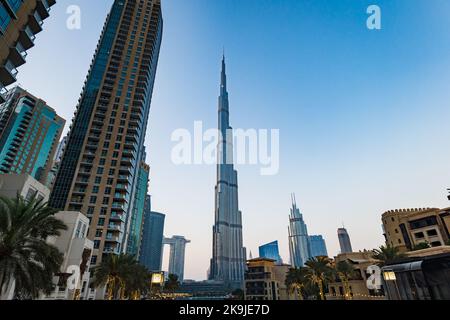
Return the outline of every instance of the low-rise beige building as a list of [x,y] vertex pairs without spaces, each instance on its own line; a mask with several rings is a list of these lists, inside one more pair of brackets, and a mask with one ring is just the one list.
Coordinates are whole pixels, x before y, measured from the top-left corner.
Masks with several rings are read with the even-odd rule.
[[47,202],[49,198],[50,194],[50,190],[44,185],[29,175],[27,174],[0,174],[0,195],[10,198],[16,198],[18,194],[25,199],[29,200],[34,197],[41,199],[45,202]]
[[422,208],[420,209],[403,209],[387,211],[382,215],[382,219],[386,243],[391,246],[398,248],[400,252],[407,252],[413,250],[419,245],[426,243],[432,247],[436,247],[443,246],[449,243],[450,239],[449,231],[450,229],[450,208],[441,209],[435,208]]
[[275,260],[264,258],[255,258],[257,259],[252,259],[247,262],[247,270],[245,276],[245,300],[289,300],[289,296],[288,289],[285,283],[287,274],[291,266],[283,264],[279,265],[275,264]]
[[334,265],[336,265],[340,262],[345,261],[354,267],[354,276],[348,280],[349,296],[346,296],[345,289],[345,284],[337,276],[335,281],[329,284],[329,292],[327,296],[327,300],[342,300],[346,299],[357,300],[384,300],[385,298],[381,293],[374,290],[369,290],[367,286],[367,282],[369,275],[368,268],[371,266],[377,265],[378,261],[373,258],[373,253],[370,251],[363,251],[357,252],[339,254],[334,260]]
[[90,274],[89,270],[91,257],[93,248],[93,241],[87,239],[87,235],[89,224],[89,219],[84,215],[78,212],[60,212],[55,216],[66,224],[67,230],[63,231],[59,237],[52,237],[48,239],[48,242],[58,248],[60,252],[64,253],[64,259],[59,274],[54,277],[55,289],[51,295],[42,297],[42,299],[49,300],[57,299],[58,300],[91,299],[96,295],[89,287]]

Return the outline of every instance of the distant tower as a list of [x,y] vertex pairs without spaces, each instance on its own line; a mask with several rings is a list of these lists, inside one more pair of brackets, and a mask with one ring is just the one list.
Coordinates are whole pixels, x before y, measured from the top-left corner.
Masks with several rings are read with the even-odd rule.
[[144,222],[140,253],[139,262],[145,266],[151,271],[162,271],[162,255],[163,235],[165,219],[165,215],[151,210],[151,196],[147,195],[145,200],[144,213]]
[[171,238],[164,238],[163,245],[170,245],[169,268],[168,272],[171,274],[177,275],[180,282],[183,282],[184,278],[185,254],[185,250],[186,244],[192,242],[184,238],[186,237],[179,236],[175,236]]
[[301,213],[296,204],[295,195],[292,195],[292,206],[290,216],[290,225],[288,229],[289,235],[289,244],[291,265],[297,268],[303,267],[304,265],[309,259],[311,257],[309,245],[309,239],[306,225],[304,221]]
[[341,250],[341,253],[349,253],[353,252],[351,243],[349,235],[346,229],[343,227],[344,228],[339,228],[337,232],[338,232],[338,236]]
[[264,258],[271,259],[276,261],[276,264],[280,264],[280,266],[283,262],[281,256],[280,257],[279,250],[278,241],[273,241],[273,242],[265,244],[259,247],[259,256],[260,258]]
[[322,235],[311,235],[313,236],[309,236],[310,249],[311,257],[328,256],[328,254],[325,241]]

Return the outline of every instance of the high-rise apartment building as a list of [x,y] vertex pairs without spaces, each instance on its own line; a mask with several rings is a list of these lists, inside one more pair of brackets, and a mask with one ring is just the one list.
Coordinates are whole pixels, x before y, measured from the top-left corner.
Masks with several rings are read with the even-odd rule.
[[341,252],[339,253],[349,253],[353,252],[353,251],[349,235],[346,229],[343,227],[344,228],[339,228],[337,232],[340,245]]
[[67,211],[79,211],[88,216],[90,220],[89,238],[94,240],[94,251],[92,259],[98,264],[104,254],[118,254],[127,252],[127,233],[131,224],[136,195],[139,190],[139,172],[142,161],[144,143],[162,36],[163,24],[160,0],[115,0],[105,23],[69,132],[67,144],[53,188],[50,200],[50,206]]
[[21,174],[28,174],[43,184],[47,185],[47,179],[53,165],[53,158],[63,129],[65,124],[65,120],[58,116],[53,108],[49,107],[46,102],[36,97],[19,87],[16,87],[6,95],[6,102],[0,105],[0,173],[6,174],[10,173]]
[[218,147],[217,181],[215,189],[215,223],[213,227],[213,252],[210,267],[210,271],[209,276],[210,280],[223,281],[228,286],[232,288],[242,288],[244,281],[244,273],[246,265],[246,251],[243,246],[242,225],[242,214],[239,209],[238,196],[238,183],[237,172],[234,168],[233,161],[233,152],[232,129],[230,125],[229,112],[229,102],[228,98],[225,59],[223,56],[222,65],[220,93],[218,107],[218,127],[221,136]]
[[310,252],[308,231],[302,215],[296,203],[295,197],[296,196],[292,195],[292,207],[290,211],[290,215],[289,220],[290,224],[288,229],[289,237],[290,262],[293,267],[298,268],[303,267],[305,263],[309,260],[311,256]]
[[43,20],[49,17],[50,8],[57,2],[53,0],[1,0],[0,3],[0,103],[5,100],[6,87],[10,85],[16,81],[17,69],[21,65],[25,64],[28,50],[34,46],[36,35],[43,30]]
[[162,271],[162,252],[165,215],[161,213],[151,211],[151,198],[149,194],[146,197],[144,212],[144,222],[141,245],[139,256],[139,262],[145,266],[151,271]]
[[328,256],[328,254],[326,244],[324,239],[322,235],[310,235],[309,238],[310,253],[311,257]]

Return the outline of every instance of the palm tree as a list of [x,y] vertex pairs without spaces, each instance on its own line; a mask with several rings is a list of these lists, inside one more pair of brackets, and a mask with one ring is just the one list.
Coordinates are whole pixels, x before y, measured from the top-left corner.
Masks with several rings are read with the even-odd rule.
[[132,272],[128,274],[127,279],[125,279],[126,287],[126,294],[130,299],[135,300],[139,300],[142,295],[146,295],[149,290],[149,286],[151,279],[150,273],[144,265],[137,264],[132,267]]
[[355,276],[356,272],[352,265],[349,262],[345,261],[339,261],[335,266],[335,272],[336,274],[344,285],[344,296],[346,300],[348,299],[352,299],[351,294],[350,286],[349,285],[349,281]]
[[311,283],[316,285],[319,289],[319,295],[321,300],[325,300],[325,287],[329,281],[333,280],[333,272],[331,266],[331,259],[327,257],[323,256],[319,256],[311,259],[306,263],[306,277]]
[[291,268],[288,273],[286,277],[285,283],[287,287],[288,287],[291,294],[292,294],[296,293],[301,300],[303,300],[306,292],[305,293],[308,280],[306,277],[306,272],[307,274],[306,268]]
[[400,260],[405,257],[404,254],[399,252],[399,249],[388,244],[389,245],[383,246],[382,246],[378,249],[374,249],[373,252],[373,258],[380,261],[379,264],[381,266],[394,263]]
[[0,297],[15,283],[14,296],[37,298],[41,292],[49,295],[53,289],[53,275],[59,272],[63,260],[63,256],[56,247],[47,243],[46,238],[54,236],[59,236],[61,231],[67,229],[66,225],[54,216],[58,211],[51,208],[41,200],[34,198],[27,200],[18,195],[15,199],[0,197]]
[[98,288],[99,287],[106,286],[107,290],[107,300],[120,299],[124,299],[127,281],[130,282],[134,275],[132,274],[136,271],[138,263],[133,255],[120,254],[122,255],[109,255],[104,258],[99,266],[94,269],[94,286]]
[[180,284],[178,275],[173,274],[169,274],[168,278],[165,284],[165,287],[168,291],[173,293],[179,288]]

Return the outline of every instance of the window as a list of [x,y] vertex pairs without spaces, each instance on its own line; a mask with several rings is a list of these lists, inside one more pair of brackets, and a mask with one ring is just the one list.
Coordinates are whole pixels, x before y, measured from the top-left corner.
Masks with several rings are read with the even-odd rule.
[[99,249],[100,245],[101,241],[100,243],[100,240],[94,240],[94,249]]
[[419,232],[415,233],[416,240],[417,239],[423,239],[425,237],[423,232]]
[[98,223],[97,225],[100,226],[104,226],[105,222],[105,218],[99,218]]
[[435,229],[431,229],[433,230],[429,230],[428,229],[427,234],[429,237],[434,237],[438,235],[437,230]]
[[94,265],[96,264],[97,260],[97,256],[93,255],[91,258],[91,264]]
[[98,237],[102,237],[103,231],[102,229],[97,229],[96,232],[95,237],[100,238]]

